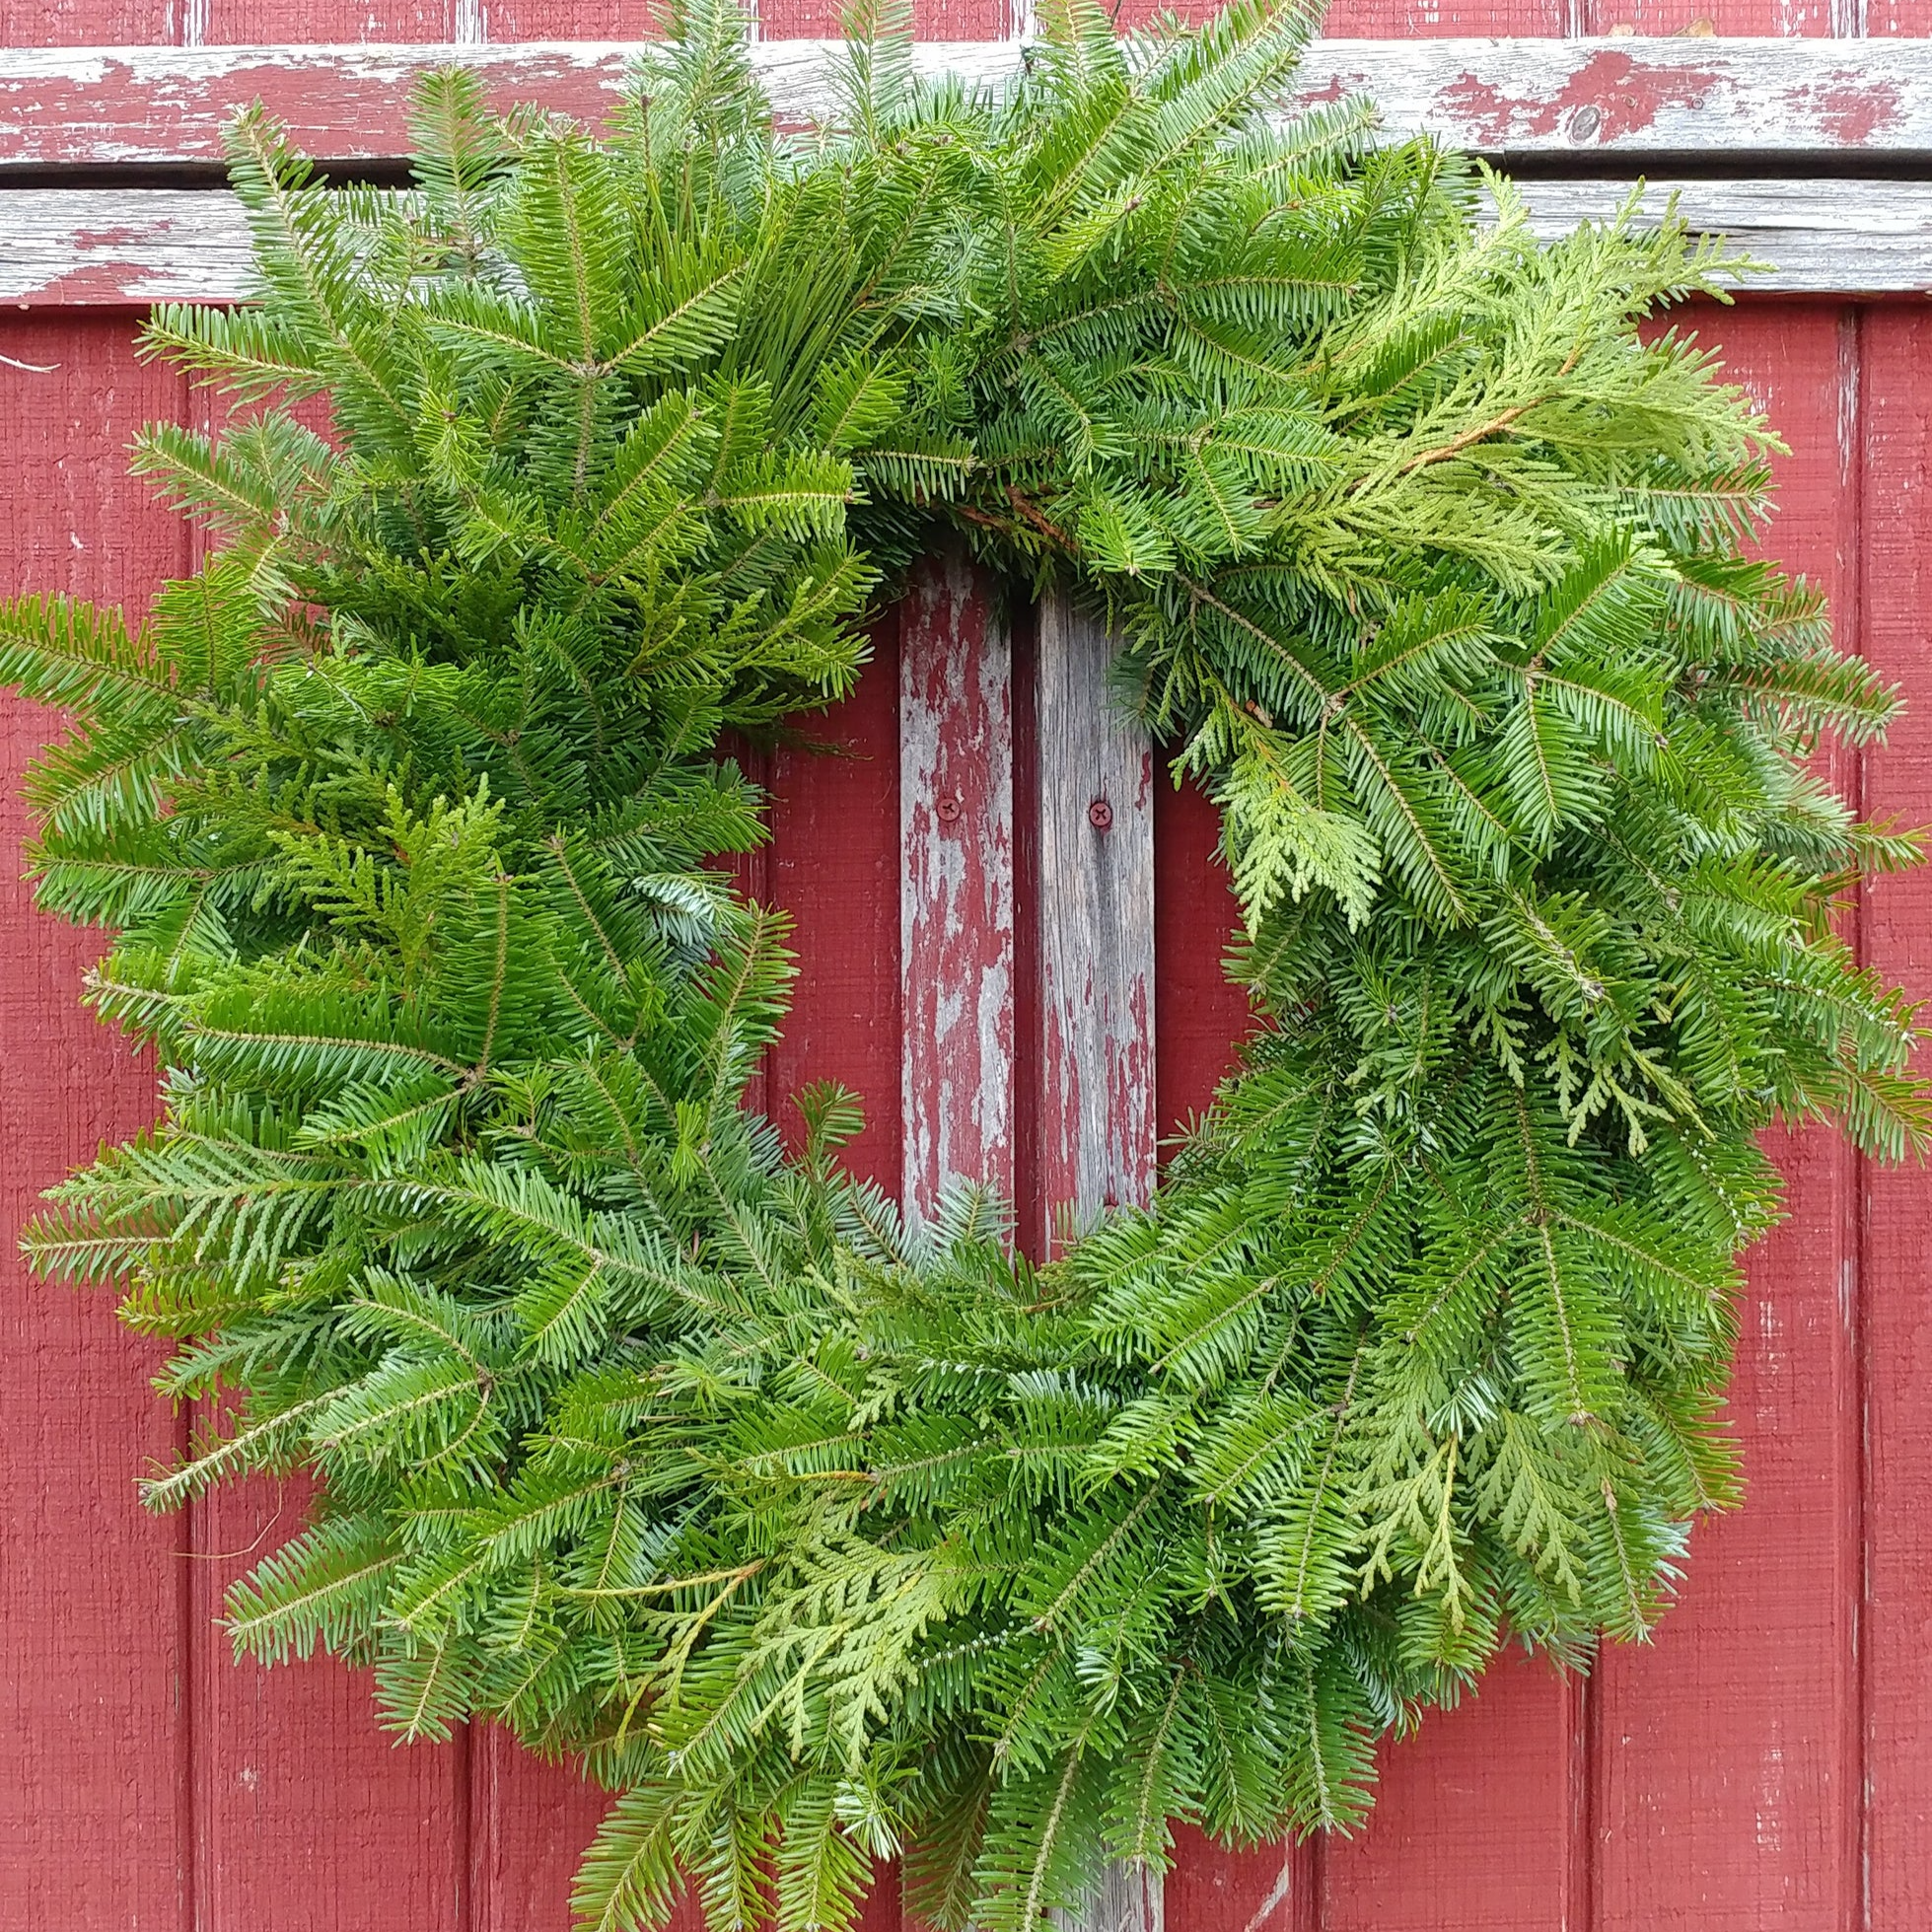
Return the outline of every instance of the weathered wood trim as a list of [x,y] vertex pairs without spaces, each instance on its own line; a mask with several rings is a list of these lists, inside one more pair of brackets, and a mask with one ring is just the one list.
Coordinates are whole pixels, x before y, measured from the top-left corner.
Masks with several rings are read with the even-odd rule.
[[23,308],[147,305],[165,301],[230,302],[249,294],[252,262],[249,231],[240,201],[223,189],[0,189],[0,301]]
[[[1932,292],[1932,180],[1757,179],[1650,180],[1643,198],[1653,217],[1675,196],[1687,220],[1700,232],[1725,236],[1772,271],[1742,278],[1745,289],[1785,294],[1878,295]],[[1538,179],[1519,183],[1538,235],[1550,239],[1569,232],[1584,220],[1607,220],[1633,189],[1629,181]]]
[[1154,766],[1150,738],[1122,714],[1108,685],[1115,647],[1101,624],[1056,595],[1039,607],[1037,716],[1039,782],[1039,921],[1043,1051],[1040,1136],[1041,1187],[1049,1216],[1091,1221],[1105,1207],[1146,1201],[1154,1181]]
[[1915,39],[1670,37],[1440,39],[1318,42],[1302,82],[1301,103],[1365,93],[1380,105],[1384,128],[1398,135],[1425,129],[1467,151],[1503,156],[1707,155],[1713,152],[1837,157],[1932,152],[1932,42]]
[[[1314,44],[1287,104],[1292,109],[1365,93],[1379,104],[1385,128],[1397,135],[1423,128],[1473,152],[1519,156],[1741,154],[1843,158],[1932,155],[1932,42],[1922,38],[1324,39]],[[499,99],[538,100],[560,111],[596,120],[612,105],[635,47],[607,42],[501,45],[0,49],[0,169],[218,164],[222,122],[257,98],[285,119],[308,152],[338,163],[392,160],[405,152],[404,119],[410,82],[424,68],[460,60],[483,72]],[[768,40],[751,54],[781,116],[805,122],[831,106],[826,77],[835,42]],[[1023,42],[930,42],[916,48],[919,66],[994,85],[1011,79],[1026,56]]]
[[[1096,1892],[1078,1913],[1055,1910],[1050,1917],[1055,1932],[1165,1932],[1164,1876],[1159,1872],[1114,1862],[1105,1868]],[[1177,1927],[1175,1932],[1189,1932],[1186,1927]]]
[[1014,807],[1011,638],[986,576],[956,550],[922,564],[900,608],[899,708],[903,1204],[909,1216],[930,1216],[949,1182],[973,1181],[1010,1199],[1015,1189],[1014,1079],[1015,1020]]
[[[1123,715],[1109,685],[1115,646],[1102,625],[1059,594],[1040,605],[1035,707],[1039,799],[1038,910],[1042,1031],[1039,1141],[1042,1191],[1052,1229],[1089,1226],[1106,1207],[1146,1202],[1155,1181],[1154,755],[1149,735]],[[1165,1932],[1164,1887],[1160,1873],[1111,1863],[1081,1911],[1054,1913],[1055,1932]]]
[[[226,190],[24,188],[0,191],[0,302],[24,307],[137,306],[168,300],[233,301],[248,294],[250,257],[247,229],[239,205]],[[1827,181],[1760,179],[1651,181],[1643,199],[1653,217],[1676,193],[1688,220],[1705,232],[1728,235],[1773,268],[1748,280],[1751,289],[1787,294],[1932,293],[1932,180]],[[1559,236],[1586,219],[1611,218],[1633,189],[1630,181],[1594,179],[1578,180],[1532,179],[1519,183],[1538,235]]]

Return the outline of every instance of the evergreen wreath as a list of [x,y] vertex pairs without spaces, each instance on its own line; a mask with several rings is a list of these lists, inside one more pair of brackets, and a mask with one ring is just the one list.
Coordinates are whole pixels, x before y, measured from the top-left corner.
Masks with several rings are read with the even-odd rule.
[[[1308,31],[1293,5],[1238,0],[1206,28],[1118,42],[1096,0],[1055,0],[1022,79],[1000,99],[915,81],[902,25],[852,46],[834,127],[774,133],[730,0],[684,0],[606,139],[533,112],[498,121],[461,72],[422,85],[413,193],[326,187],[258,111],[230,137],[261,283],[253,306],[159,311],[143,342],[232,400],[219,436],[151,427],[137,465],[217,539],[142,623],[61,597],[0,610],[0,673],[77,721],[32,775],[40,904],[118,934],[87,996],[161,1055],[165,1117],[56,1188],[26,1246],[48,1273],[123,1287],[126,1321],[180,1342],[159,1385],[219,1422],[147,1495],[168,1508],[243,1471],[319,1470],[316,1520],[230,1595],[237,1648],[370,1663],[388,1722],[416,1738],[485,1713],[620,1791],[577,1898],[596,1926],[660,1926],[687,1881],[716,1928],[849,1926],[875,1857],[904,1851],[915,1906],[940,1927],[1032,1928],[1113,1856],[1165,1864],[1176,1819],[1235,1841],[1352,1824],[1367,1805],[1373,1740],[1459,1696],[1506,1641],[1584,1667],[1598,1639],[1645,1634],[1670,1595],[1693,1517],[1736,1493],[1721,1397],[1735,1338],[1739,1252],[1775,1218],[1778,1181],[1753,1137],[1773,1119],[1829,1118],[1878,1159],[1925,1144],[1911,1007],[1858,966],[1830,921],[1859,879],[1917,857],[1911,838],[1858,822],[1809,759],[1822,732],[1871,740],[1895,708],[1872,670],[1832,648],[1820,596],[1749,552],[1767,507],[1768,427],[1694,343],[1636,323],[1725,265],[1678,222],[1617,221],[1539,246],[1507,182],[1422,141],[1379,147],[1360,103],[1283,120],[1274,107]],[[762,837],[759,797],[717,746],[850,688],[869,612],[909,561],[951,534],[1020,579],[1070,586],[1122,637],[1121,691],[1218,802],[1263,1026],[1143,1211],[1117,1212],[1051,1266],[1012,1252],[1002,1204],[967,1190],[921,1228],[837,1165],[855,1100],[812,1090],[796,1157],[743,1097],[786,1007],[784,926],[716,868]]]

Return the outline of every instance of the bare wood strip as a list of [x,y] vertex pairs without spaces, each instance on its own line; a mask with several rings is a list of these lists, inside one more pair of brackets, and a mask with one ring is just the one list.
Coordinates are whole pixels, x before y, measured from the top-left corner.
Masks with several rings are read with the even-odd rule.
[[1106,1867],[1095,1895],[1078,1914],[1055,1909],[1052,1915],[1053,1932],[1166,1932],[1163,1875],[1116,1862]]
[[[224,190],[0,189],[0,301],[24,308],[144,305],[171,300],[235,301],[249,289],[249,240],[239,204]],[[1773,268],[1748,281],[1753,290],[1794,294],[1932,293],[1932,181],[1760,179],[1650,181],[1644,203],[1652,219],[1677,195],[1687,218],[1702,232],[1727,235]],[[1628,180],[1538,180],[1519,183],[1537,233],[1550,238],[1567,232],[1583,221],[1611,219],[1633,189]]]
[[[1424,128],[1472,151],[1510,155],[1736,153],[1891,156],[1932,153],[1932,43],[1924,39],[1676,38],[1324,40],[1313,46],[1288,105],[1297,108],[1367,93],[1380,104],[1385,127],[1397,135]],[[577,117],[601,119],[619,93],[634,45],[596,41],[508,44],[0,49],[0,169],[219,163],[221,124],[257,98],[286,120],[309,152],[335,161],[391,160],[404,153],[408,87],[423,69],[460,60],[482,71],[499,100],[536,100]],[[833,105],[826,77],[836,42],[766,40],[751,50],[781,118],[811,121]],[[1018,41],[929,41],[916,50],[920,67],[996,86],[1012,79],[1027,55]]]
[[249,231],[241,204],[230,192],[178,189],[17,189],[0,192],[0,300],[23,309],[142,306],[165,301],[231,302],[246,297],[250,287],[251,256]]
[[1041,1152],[1042,1189],[1050,1213],[1071,1209],[1077,1222],[1090,1220],[1106,1207],[1146,1201],[1155,1178],[1153,750],[1146,734],[1121,713],[1108,686],[1115,647],[1100,623],[1055,595],[1040,606],[1038,715],[1040,784],[1039,882],[1043,1038]]
[[[1061,1226],[1090,1224],[1105,1207],[1146,1202],[1155,1179],[1154,1008],[1154,776],[1152,742],[1114,703],[1108,676],[1116,648],[1101,624],[1057,594],[1039,607],[1036,712],[1039,770],[1038,908],[1043,1050],[1039,1136],[1042,1194]],[[1164,1887],[1160,1873],[1112,1863],[1080,1912],[1054,1914],[1058,1932],[1165,1932]]]
[[[1771,267],[1771,272],[1748,277],[1742,285],[1755,291],[1797,294],[1922,293],[1932,289],[1932,182],[1865,179],[1809,180],[1760,178],[1755,179],[1649,181],[1644,199],[1652,219],[1675,195],[1691,226],[1705,233],[1723,235]],[[1599,180],[1536,180],[1520,183],[1537,233],[1548,239],[1567,233],[1581,221],[1609,219],[1634,183]]]
[[914,1217],[930,1217],[948,1184],[971,1180],[1010,1199],[1015,1181],[1013,1081],[1015,1045],[1014,811],[1010,636],[984,575],[957,550],[922,563],[901,608],[899,685],[900,770],[903,1205]]

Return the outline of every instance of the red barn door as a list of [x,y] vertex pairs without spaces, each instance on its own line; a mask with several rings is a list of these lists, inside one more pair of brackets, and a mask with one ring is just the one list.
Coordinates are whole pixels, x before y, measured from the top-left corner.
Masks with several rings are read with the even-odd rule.
[[[1495,1671],[1472,1702],[1387,1754],[1382,1804],[1357,1839],[1230,1855],[1190,1840],[1165,1891],[1171,1932],[1921,1932],[1932,1916],[1932,1325],[1917,1269],[1932,1241],[1932,1194],[1915,1172],[1877,1175],[1824,1136],[1785,1143],[1793,1218],[1754,1258],[1734,1407],[1750,1473],[1747,1510],[1699,1530],[1685,1597],[1650,1647],[1613,1651],[1587,1684],[1526,1663]],[[0,1926],[82,1932],[564,1932],[569,1877],[600,1809],[594,1794],[481,1727],[444,1747],[395,1750],[376,1727],[366,1684],[325,1661],[273,1672],[232,1664],[213,1620],[227,1580],[298,1524],[302,1495],[258,1485],[156,1522],[137,1508],[133,1477],[185,1435],[146,1386],[157,1351],[116,1326],[107,1304],[32,1285],[11,1257],[11,1234],[42,1186],[149,1115],[153,1070],[78,1007],[91,942],[33,914],[24,886],[0,887],[0,1088],[8,1404],[0,1475]],[[836,1076],[869,1101],[858,1165],[915,1192],[951,1164],[1011,1180],[1035,1228],[1066,1158],[1048,1129],[1053,1079],[1080,1075],[1051,1011],[1050,814],[1077,799],[1046,764],[1037,639],[955,568],[934,566],[917,597],[884,623],[861,690],[823,730],[851,756],[781,755],[770,770],[775,837],[748,883],[794,913],[806,966],[787,1038],[764,1076],[774,1110],[806,1080]],[[1892,746],[1849,773],[1867,812],[1932,821],[1932,313],[1916,298],[1759,297],[1692,318],[1789,439],[1776,550],[1831,589],[1842,634],[1903,683],[1915,709]],[[180,526],[126,477],[126,443],[139,423],[191,409],[180,381],[134,361],[136,314],[109,274],[67,281],[0,319],[0,593],[46,588],[134,601],[191,560]],[[1203,1103],[1244,1019],[1218,968],[1229,910],[1204,805],[1162,784],[1109,808],[1150,819],[1151,977],[1127,975],[1113,1032],[1141,1067],[1135,1147]],[[0,0],[3,45],[622,37],[644,31],[638,0]],[[1915,34],[1932,30],[1926,1],[1595,0],[1339,0],[1329,31],[1354,36],[1678,33],[1703,11],[1721,34]],[[1906,877],[1873,893],[1856,917],[1863,955],[1889,976],[1932,987],[1932,881]],[[942,1038],[929,994],[936,973],[1005,993],[1005,1030]],[[5,698],[0,843],[18,849],[20,773],[50,720]],[[925,37],[999,38],[1017,26],[1000,0],[919,0]],[[764,0],[767,37],[832,32],[826,0]],[[925,884],[949,841],[971,858],[971,890],[945,901]],[[873,1901],[873,1932],[900,1922],[889,1882]],[[29,193],[0,179],[0,237]]]

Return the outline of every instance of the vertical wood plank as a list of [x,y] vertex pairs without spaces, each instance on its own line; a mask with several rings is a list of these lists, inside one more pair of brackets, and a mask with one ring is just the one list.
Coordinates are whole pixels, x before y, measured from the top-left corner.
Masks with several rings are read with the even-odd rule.
[[[356,1931],[390,1912],[408,1913],[411,1923],[465,1925],[472,1912],[471,1738],[461,1728],[447,1744],[400,1748],[379,1725],[371,1676],[324,1657],[275,1668],[236,1662],[220,1625],[227,1587],[306,1526],[316,1485],[306,1476],[278,1482],[260,1478],[222,1487],[194,1505],[189,1604],[192,1721],[191,1800],[195,1824],[195,1932]],[[206,391],[193,391],[187,419],[203,430],[220,429]],[[328,408],[317,400],[302,411],[316,432],[331,434]],[[188,532],[192,564],[202,560],[203,533]]]
[[[1014,1105],[1016,957],[1013,647],[1010,629],[986,575],[956,549],[918,565],[896,616],[897,1003],[891,1016],[900,1059],[900,1199],[908,1216],[931,1215],[948,1183],[969,1180],[1011,1198],[1017,1180]],[[900,1919],[897,1873],[886,1871],[869,1900],[863,1932],[895,1932]],[[864,833],[848,816],[836,833],[841,842]]]
[[783,1033],[768,1058],[768,1110],[788,1134],[796,1136],[800,1120],[790,1099],[810,1082],[833,1078],[856,1093],[864,1107],[866,1127],[841,1153],[853,1173],[895,1191],[902,1180],[900,752],[899,742],[900,677],[897,622],[890,616],[873,631],[873,658],[852,696],[825,714],[797,721],[807,746],[780,749],[769,760],[771,843],[764,855],[768,897],[793,919],[791,942],[802,964]]
[[1146,733],[1122,714],[1108,686],[1114,646],[1100,623],[1055,594],[1039,608],[1037,709],[1042,1054],[1039,1139],[1040,1186],[1049,1217],[1071,1213],[1075,1225],[1090,1222],[1108,1207],[1145,1200],[1153,1186],[1155,1156],[1155,957],[1153,751]]
[[655,37],[659,31],[652,0],[467,0],[479,13],[484,37],[491,45],[540,39],[643,39]]
[[1834,36],[1862,31],[1854,26],[1858,0],[1585,0],[1583,32],[1606,35],[1629,32],[1643,36],[1667,36],[1700,32],[1719,36]]
[[131,45],[172,43],[178,39],[179,10],[188,0],[0,0],[0,44],[24,47],[78,45]]
[[[1743,1932],[1772,1923],[1799,1932],[1830,1932],[1859,1923],[1856,1713],[1860,1490],[1856,1312],[1859,1163],[1831,1132],[1777,1136],[1772,1149],[1787,1177],[1789,1221],[1752,1254],[1729,1410],[1745,1456],[1746,1507],[1694,1529],[1686,1589],[1649,1646],[1607,1649],[1596,1676],[1597,1932],[1644,1932],[1675,1915],[1703,1932]],[[1779,508],[1766,547],[1830,593],[1839,640],[1859,648],[1859,474],[1863,452],[1856,322],[1832,304],[1744,303],[1735,312],[1705,307],[1690,320],[1793,448],[1778,466]],[[1910,658],[1923,658],[1922,614],[1913,608]],[[1924,723],[1907,722],[1903,742],[1924,745]]]
[[469,1883],[475,1910],[462,1932],[570,1932],[569,1896],[582,1858],[608,1808],[610,1799],[572,1766],[540,1760],[499,1725],[479,1723],[471,1726],[468,1762],[470,1823]]
[[[851,1171],[892,1189],[900,1180],[898,676],[896,620],[889,616],[873,631],[873,657],[852,696],[830,710],[794,721],[805,743],[763,752],[739,747],[740,763],[769,794],[770,842],[737,867],[741,891],[787,913],[801,966],[786,1024],[750,1100],[796,1142],[799,1120],[790,1099],[813,1080],[833,1079],[855,1091],[864,1106],[867,1125],[841,1155]],[[468,1932],[570,1932],[569,1895],[578,1866],[609,1800],[571,1766],[542,1762],[495,1725],[474,1731],[470,1757],[471,1872],[477,1911]],[[861,1932],[897,1932],[897,1877],[889,1870],[868,1902]],[[702,1932],[701,1911],[687,1895],[672,1932]]]
[[[1160,1135],[1176,1136],[1208,1106],[1255,1021],[1247,993],[1229,978],[1224,961],[1239,927],[1238,908],[1219,850],[1219,818],[1213,803],[1190,782],[1176,790],[1158,773],[1155,791],[1155,1117]],[[1164,1888],[1167,1915],[1176,1932],[1318,1932],[1319,1847],[1313,1840],[1232,1849],[1216,1845],[1195,1829],[1177,1829],[1176,1856]]]
[[[1864,1923],[1873,1932],[1907,1932],[1932,1922],[1932,1758],[1923,1715],[1932,1702],[1932,1539],[1927,1531],[1928,1495],[1932,1495],[1932,1300],[1925,1291],[1926,1256],[1932,1252],[1932,1192],[1922,1169],[1874,1171],[1862,1224],[1866,1470],[1864,1602],[1861,1640],[1864,1780],[1869,1805],[1862,1858],[1868,1877]],[[1889,746],[1868,759],[1868,810],[1917,825],[1932,822],[1932,654],[1926,634],[1932,595],[1932,318],[1920,304],[1874,309],[1863,321],[1865,475],[1862,556],[1867,652],[1903,689],[1909,712]],[[1923,870],[1878,884],[1862,908],[1867,957],[1879,973],[1922,992],[1932,986],[1932,881]]]
[[[1155,1159],[1154,1032],[1154,844],[1152,747],[1145,733],[1119,713],[1108,681],[1114,648],[1101,625],[1057,593],[1038,608],[1034,722],[1038,748],[1038,919],[1042,1047],[1038,1140],[1041,1193],[1048,1208],[1078,1227],[1110,1206],[1143,1202],[1152,1189]],[[1164,1932],[1164,1887],[1160,1873],[1112,1863],[1081,1911],[1054,1914],[1060,1932]]]
[[[912,0],[913,34],[918,40],[989,40],[1015,36],[1022,30],[1026,0]],[[760,36],[766,39],[838,37],[843,30],[843,0],[756,0]]]
[[[93,1932],[188,1926],[194,1849],[188,1805],[193,1717],[183,1695],[187,1665],[185,1518],[154,1518],[140,1507],[135,1483],[145,1467],[174,1459],[180,1428],[147,1384],[164,1351],[115,1324],[112,1294],[84,1294],[29,1276],[13,1240],[45,1186],[155,1115],[153,1063],[80,1006],[82,974],[104,950],[103,937],[36,915],[18,861],[29,821],[20,794],[25,766],[58,728],[56,715],[8,693],[0,704],[0,1347],[9,1375],[0,1473],[0,1924]],[[179,378],[135,363],[126,320],[7,319],[0,331],[0,443],[9,489],[0,531],[0,595],[63,589],[104,602],[137,601],[186,564],[184,529],[126,474],[125,443],[142,422],[179,407]]]
[[1013,1073],[1015,1044],[1014,808],[1010,639],[990,584],[961,551],[930,558],[918,568],[900,612],[899,706],[899,786],[901,1016],[904,1031],[902,1198],[908,1214],[931,1215],[946,1184],[964,1178],[1011,1197],[1014,1185]]
[[1229,977],[1225,961],[1239,931],[1239,910],[1219,848],[1219,816],[1211,800],[1189,781],[1178,790],[1158,774],[1155,788],[1156,1117],[1159,1134],[1172,1137],[1208,1107],[1220,1082],[1236,1065],[1239,1046],[1252,1028],[1254,1016],[1246,992]]
[[[798,721],[807,744],[780,748],[766,761],[772,838],[763,859],[763,894],[793,919],[792,940],[802,966],[783,1033],[767,1056],[766,1109],[795,1145],[801,1123],[791,1098],[812,1081],[834,1079],[857,1095],[864,1109],[865,1128],[840,1153],[849,1171],[892,1191],[902,1180],[905,1109],[901,1013],[900,666],[899,621],[894,613],[874,626],[871,660],[852,695],[827,713]],[[898,1872],[882,1867],[863,1911],[859,1932],[899,1932]]]
[[1078,1912],[1055,1909],[1050,1916],[1055,1932],[1164,1932],[1166,1907],[1163,1874],[1115,1862],[1105,1867],[1095,1892]]
[[1359,1836],[1324,1840],[1319,1851],[1322,1932],[1586,1932],[1589,1921],[1577,1908],[1586,1895],[1587,1844],[1581,1698],[1545,1664],[1514,1655],[1490,1665],[1475,1695],[1460,1709],[1428,1716],[1420,1736],[1382,1747],[1378,1802]]
[[373,1926],[459,1927],[469,1896],[467,1740],[400,1747],[379,1727],[370,1675],[322,1656],[273,1668],[235,1660],[217,1623],[227,1584],[304,1528],[313,1485],[294,1479],[228,1484],[205,1500],[196,1525],[194,1680],[196,1864],[195,1932],[366,1932]]
[[440,42],[455,38],[458,0],[176,0],[177,8],[191,8],[199,23],[198,42],[205,45],[350,42]]
[[[1179,1826],[1175,1835],[1175,1864],[1165,1879],[1164,1911],[1175,1932],[1319,1932],[1319,1846],[1313,1841],[1297,1841],[1236,1849],[1219,1846],[1192,1827]],[[1462,1928],[1445,1927],[1442,1932],[1462,1932]]]

